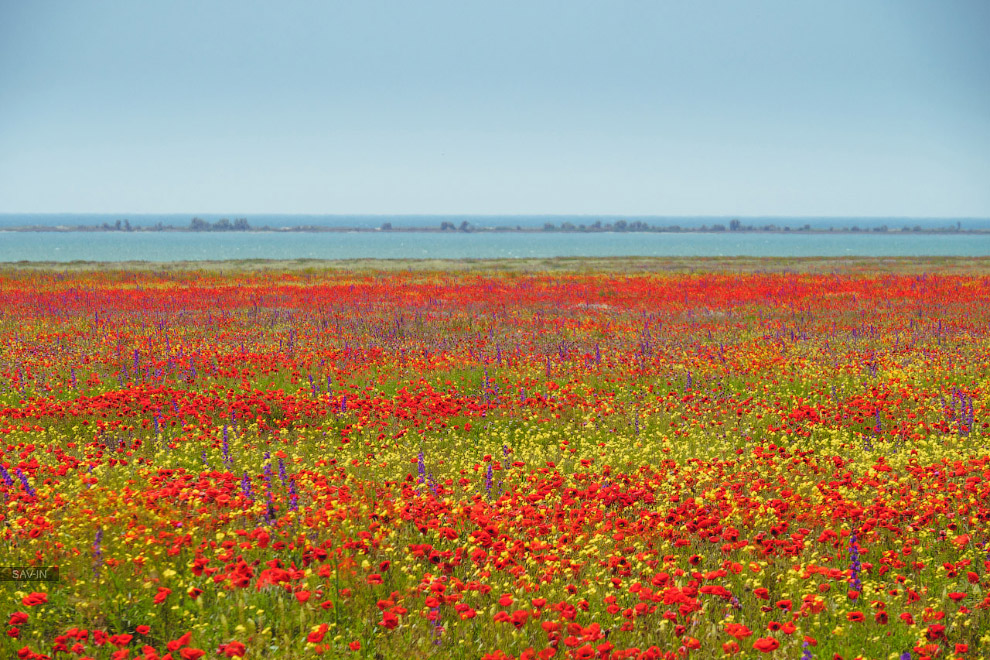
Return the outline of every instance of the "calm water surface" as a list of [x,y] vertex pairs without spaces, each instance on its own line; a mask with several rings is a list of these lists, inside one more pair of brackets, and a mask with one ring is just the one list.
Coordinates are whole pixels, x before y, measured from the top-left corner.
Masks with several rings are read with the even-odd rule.
[[366,258],[401,259],[438,258],[446,259],[541,258],[564,256],[616,257],[626,256],[990,256],[990,235],[837,233],[833,234],[768,233],[448,233],[390,233],[386,232],[314,233],[253,232],[249,233],[153,233],[80,232],[46,233],[0,231],[0,262],[33,261],[124,261],[137,260],[157,262],[235,259],[343,259]]

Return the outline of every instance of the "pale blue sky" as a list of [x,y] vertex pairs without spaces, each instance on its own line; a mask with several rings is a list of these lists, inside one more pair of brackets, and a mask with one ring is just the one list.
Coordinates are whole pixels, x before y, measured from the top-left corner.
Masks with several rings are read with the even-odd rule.
[[0,0],[0,212],[560,213],[565,214],[990,216],[990,1],[944,1],[577,1],[331,2]]

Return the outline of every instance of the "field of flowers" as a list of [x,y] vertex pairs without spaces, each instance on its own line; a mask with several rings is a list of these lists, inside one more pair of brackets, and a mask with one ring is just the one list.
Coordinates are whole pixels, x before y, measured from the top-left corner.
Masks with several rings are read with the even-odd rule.
[[[0,273],[0,567],[0,658],[514,658],[969,658],[990,657],[990,278],[982,273],[835,272],[435,272],[146,270],[9,268]],[[58,568],[58,581],[31,581],[15,569]]]

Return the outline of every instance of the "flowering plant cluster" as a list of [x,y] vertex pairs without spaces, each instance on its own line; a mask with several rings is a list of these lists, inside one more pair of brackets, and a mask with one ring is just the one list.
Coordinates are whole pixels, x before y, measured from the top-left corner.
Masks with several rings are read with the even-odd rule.
[[987,447],[990,368],[990,279],[980,274],[878,273],[846,267],[842,272],[654,273],[485,271],[474,273],[318,271],[254,272],[7,269],[0,281],[0,565],[59,568],[58,582],[0,582],[1,657],[94,659],[307,658],[664,659],[733,657],[879,659],[976,658],[990,655],[990,454]]

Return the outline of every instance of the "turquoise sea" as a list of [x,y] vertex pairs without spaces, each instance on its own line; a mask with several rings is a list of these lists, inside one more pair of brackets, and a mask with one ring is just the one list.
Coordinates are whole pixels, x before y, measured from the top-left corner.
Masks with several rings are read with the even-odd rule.
[[274,232],[222,233],[151,232],[13,232],[0,230],[0,262],[35,261],[126,261],[137,260],[157,262],[238,259],[343,259],[366,258],[399,259],[441,258],[446,259],[539,258],[566,256],[616,257],[623,256],[990,256],[990,234],[836,233],[757,232],[753,233],[716,232],[650,233],[623,232],[581,233],[522,232],[494,233],[329,232],[323,233]]

